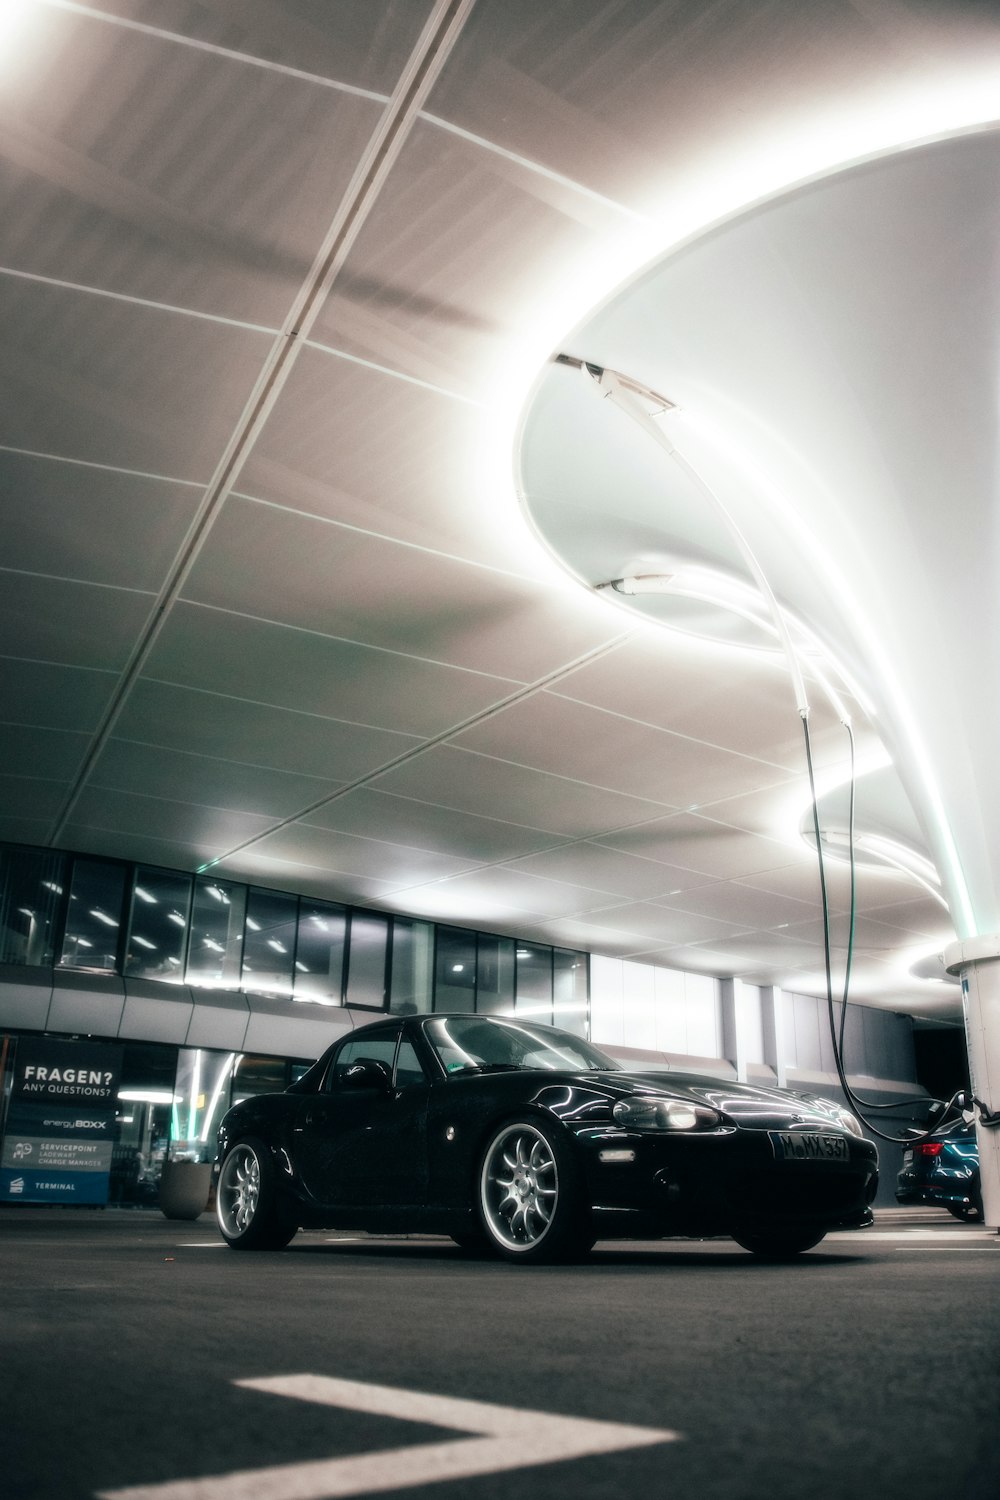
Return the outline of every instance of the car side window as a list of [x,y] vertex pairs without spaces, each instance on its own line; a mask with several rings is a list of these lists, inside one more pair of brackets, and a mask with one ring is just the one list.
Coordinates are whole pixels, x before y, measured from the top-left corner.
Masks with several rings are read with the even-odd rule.
[[341,1046],[334,1058],[326,1080],[326,1091],[336,1091],[348,1069],[357,1062],[376,1061],[381,1063],[391,1072],[395,1055],[398,1036],[398,1029],[365,1037],[351,1038]]
[[397,1055],[395,1085],[398,1089],[427,1082],[427,1074],[411,1042],[401,1041]]

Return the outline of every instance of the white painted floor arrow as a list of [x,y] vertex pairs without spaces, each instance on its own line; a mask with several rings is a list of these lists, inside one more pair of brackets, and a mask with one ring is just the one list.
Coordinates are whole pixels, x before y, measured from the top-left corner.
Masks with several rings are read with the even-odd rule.
[[97,1500],[330,1500],[488,1474],[673,1441],[680,1436],[676,1432],[564,1416],[315,1375],[305,1374],[236,1381],[241,1387],[358,1412],[438,1426],[474,1436],[368,1454],[299,1463],[99,1492]]

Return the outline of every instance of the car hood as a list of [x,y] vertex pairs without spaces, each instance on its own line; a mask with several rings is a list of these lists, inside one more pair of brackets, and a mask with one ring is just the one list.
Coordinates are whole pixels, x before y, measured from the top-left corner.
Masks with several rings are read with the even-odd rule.
[[784,1129],[798,1125],[843,1128],[840,1118],[841,1106],[828,1099],[748,1084],[723,1081],[698,1075],[615,1071],[591,1075],[620,1097],[638,1093],[647,1096],[686,1100],[710,1106],[742,1129]]

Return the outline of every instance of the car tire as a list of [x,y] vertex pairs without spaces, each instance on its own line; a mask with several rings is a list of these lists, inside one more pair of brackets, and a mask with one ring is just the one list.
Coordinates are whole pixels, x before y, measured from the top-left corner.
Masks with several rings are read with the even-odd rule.
[[507,1120],[492,1133],[481,1156],[477,1190],[480,1221],[489,1247],[503,1258],[523,1263],[543,1263],[571,1259],[583,1254],[593,1242],[579,1168],[570,1146],[553,1126],[539,1119],[524,1117]]
[[947,1211],[956,1218],[963,1221],[978,1221],[984,1217],[981,1202],[976,1201],[965,1204],[946,1204]]
[[275,1169],[267,1148],[259,1140],[248,1138],[233,1145],[222,1163],[216,1193],[216,1217],[222,1236],[231,1248],[237,1250],[272,1250],[284,1248],[296,1233],[297,1226],[290,1223],[281,1211]]
[[759,1259],[777,1263],[791,1260],[819,1244],[825,1236],[826,1230],[803,1229],[794,1230],[735,1233],[733,1237],[736,1242]]

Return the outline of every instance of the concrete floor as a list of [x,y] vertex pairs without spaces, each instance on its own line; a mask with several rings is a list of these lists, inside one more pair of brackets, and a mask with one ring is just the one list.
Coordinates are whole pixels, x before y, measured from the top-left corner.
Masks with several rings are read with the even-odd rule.
[[[135,1500],[299,1500],[308,1496],[397,1493],[412,1500],[524,1500],[617,1500],[623,1496],[728,1500],[998,1500],[1000,1484],[1000,1239],[935,1210],[881,1211],[875,1231],[832,1237],[788,1268],[761,1265],[729,1241],[601,1244],[587,1262],[571,1267],[525,1268],[466,1257],[448,1242],[424,1238],[380,1240],[302,1233],[284,1253],[234,1254],[221,1244],[210,1215],[185,1225],[155,1213],[16,1208],[0,1209],[4,1313],[0,1338],[0,1489],[7,1500],[77,1500],[139,1487]],[[233,1383],[307,1374],[359,1385],[297,1384],[283,1393]]]

